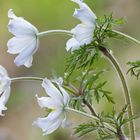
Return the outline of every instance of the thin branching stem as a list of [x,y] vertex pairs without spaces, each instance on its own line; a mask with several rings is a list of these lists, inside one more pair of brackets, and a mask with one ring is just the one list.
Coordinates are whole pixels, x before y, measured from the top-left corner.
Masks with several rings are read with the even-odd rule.
[[120,127],[117,131],[117,136],[119,139],[120,140],[128,140],[126,136],[124,134],[121,128]]
[[97,115],[95,110],[89,102],[88,103],[86,99],[83,99],[83,103],[88,107],[91,112],[93,116],[98,117],[98,115]]

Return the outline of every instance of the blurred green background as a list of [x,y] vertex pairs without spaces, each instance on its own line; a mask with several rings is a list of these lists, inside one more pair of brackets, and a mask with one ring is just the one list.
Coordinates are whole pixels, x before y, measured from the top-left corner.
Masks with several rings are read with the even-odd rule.
[[[54,72],[59,76],[63,76],[64,71],[66,62],[66,57],[67,53],[65,49],[65,44],[69,37],[62,35],[56,35],[46,36],[40,39],[40,46],[37,52],[34,56],[33,66],[29,69],[22,67],[16,67],[13,62],[14,56],[7,53],[7,48],[6,44],[8,39],[13,36],[7,31],[7,22],[8,24],[7,12],[9,9],[13,9],[17,16],[21,16],[23,17],[37,27],[39,31],[43,31],[53,29],[71,29],[80,22],[72,17],[73,11],[78,6],[69,0],[4,0],[0,0],[0,64],[7,68],[10,77],[25,76],[36,76],[43,77],[48,76],[46,77],[50,78]],[[48,136],[42,136],[42,132],[38,127],[32,126],[32,122],[38,117],[44,115],[44,110],[40,109],[36,102],[35,94],[43,92],[39,82],[17,82],[12,84],[12,90],[9,102],[8,103],[8,110],[5,117],[0,117],[0,140],[60,140],[74,140],[78,139],[73,133],[72,129],[61,129],[61,128],[54,133]],[[140,21],[140,0],[84,0],[98,16],[112,13],[115,18],[123,17],[127,20],[127,24],[117,29],[132,36],[140,40],[140,27],[139,29]],[[126,43],[116,40],[112,40],[114,41],[109,42],[109,47],[111,47],[114,52],[114,54],[118,59],[126,73],[128,68],[126,64],[129,60],[136,60],[140,59],[140,47],[134,44]],[[108,80],[108,85],[107,83],[106,89],[112,91],[116,101],[116,109],[120,110],[123,105],[124,101],[122,95],[122,91],[118,78],[115,73],[108,61],[106,61],[103,57],[97,65],[98,68],[108,68],[111,70],[103,76],[101,80]],[[132,99],[134,106],[134,112],[140,116],[140,92],[139,94],[140,86],[140,80],[136,80],[136,78],[131,78],[128,74],[127,78],[129,83],[130,89],[132,95]],[[78,124],[82,121],[86,122],[87,120],[81,116],[75,114],[69,115],[69,119],[72,123],[72,128]],[[110,111],[112,105],[108,104],[105,99],[100,105],[94,103],[98,111],[104,110],[106,112]],[[140,132],[140,119],[136,120],[137,133],[139,136]],[[88,139],[94,139],[94,134],[86,137],[82,138],[83,140]]]

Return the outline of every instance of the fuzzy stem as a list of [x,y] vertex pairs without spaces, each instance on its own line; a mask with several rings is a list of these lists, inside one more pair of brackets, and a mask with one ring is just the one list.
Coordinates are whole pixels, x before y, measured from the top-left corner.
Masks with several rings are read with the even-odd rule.
[[[128,117],[129,119],[132,118],[133,114],[133,112],[131,98],[127,83],[126,79],[121,67],[114,56],[113,55],[109,50],[103,47],[100,47],[101,52],[110,60],[117,72],[119,76],[123,87],[124,93],[125,101],[128,106]],[[130,128],[131,140],[135,140],[135,129],[134,122],[133,119],[130,123]]]
[[131,41],[139,45],[140,45],[140,41],[139,41],[136,39],[128,35],[118,31],[114,30],[112,30],[113,32]]
[[21,81],[23,80],[26,81],[24,80],[29,81],[43,81],[43,78],[37,77],[17,77],[15,78],[11,78],[12,83],[13,82],[17,81]]
[[[88,118],[92,119],[96,121],[100,121],[100,119],[99,118],[94,116],[87,113],[82,112],[78,110],[76,110],[72,108],[66,107],[65,110],[73,112],[84,116]],[[117,133],[115,129],[107,123],[104,123],[104,126],[108,129],[115,133]]]
[[36,35],[40,37],[51,34],[66,34],[70,36],[72,36],[72,33],[70,31],[66,30],[49,30],[47,31],[41,32]]

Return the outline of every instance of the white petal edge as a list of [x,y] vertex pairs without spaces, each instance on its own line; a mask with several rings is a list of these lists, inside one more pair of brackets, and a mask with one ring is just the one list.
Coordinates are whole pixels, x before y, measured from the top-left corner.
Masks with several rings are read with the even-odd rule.
[[48,95],[52,98],[56,100],[56,98],[61,105],[63,101],[63,98],[59,90],[53,85],[51,81],[46,78],[45,78],[42,83],[42,86],[45,90]]
[[[18,66],[24,65],[28,67],[30,67],[32,64],[32,55],[37,51],[38,47],[37,43],[35,38],[33,38],[30,43],[30,46],[25,49],[15,58],[14,63]],[[29,63],[28,66],[25,64]]]
[[12,9],[11,8],[8,12],[8,16],[10,19],[8,26],[8,28],[9,32],[10,32],[16,36],[20,36],[31,35],[36,35],[38,32],[37,28],[27,21],[20,17],[17,17],[14,13]]
[[5,115],[2,113],[2,111],[7,110],[7,106],[6,108],[5,105],[7,102],[10,96],[10,92],[11,90],[9,86],[7,89],[7,91],[6,89],[2,95],[1,94],[0,101],[0,115],[3,116]]
[[55,100],[49,97],[38,97],[38,95],[36,95],[38,103],[41,108],[45,108],[45,107],[50,109],[54,109],[54,110],[58,108],[59,110],[61,108],[60,104],[61,105],[58,101],[57,103],[57,99]]
[[66,50],[69,51],[69,50],[74,51],[80,48],[80,43],[74,38],[72,38],[68,40],[66,44]]

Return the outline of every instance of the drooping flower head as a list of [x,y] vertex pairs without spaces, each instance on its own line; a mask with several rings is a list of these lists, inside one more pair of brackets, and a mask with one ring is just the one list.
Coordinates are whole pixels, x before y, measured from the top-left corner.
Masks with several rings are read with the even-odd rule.
[[71,0],[74,2],[78,4],[80,8],[81,9],[75,9],[75,11],[73,15],[73,16],[81,21],[81,24],[79,24],[74,28],[71,30],[71,32],[73,35],[74,36],[70,39],[68,41],[66,45],[68,46],[66,48],[68,52],[71,48],[71,51],[73,51],[80,48],[80,46],[86,45],[91,43],[93,40],[93,36],[96,23],[96,16],[92,11],[87,5],[86,3],[85,3],[81,0]]
[[38,31],[36,27],[35,27],[27,21],[22,18],[23,17],[17,17],[13,12],[11,8],[8,12],[8,16],[10,20],[8,26],[8,30],[16,37],[11,38],[8,42],[7,44],[8,48],[8,52],[12,54],[19,54],[15,59],[14,61],[17,66],[25,65],[26,67],[30,67],[32,66],[33,56],[34,54],[37,50],[39,45],[39,41],[37,37],[37,35]]
[[0,116],[4,116],[5,115],[1,112],[8,109],[7,108],[5,105],[7,102],[9,98],[10,94],[10,87],[11,81],[9,77],[8,76],[6,69],[0,65]]
[[41,108],[47,108],[51,110],[51,112],[47,117],[43,118],[39,118],[32,124],[34,124],[41,128],[44,134],[45,135],[49,134],[53,132],[61,125],[63,127],[65,127],[67,124],[66,120],[65,107],[67,107],[69,103],[70,98],[68,94],[62,87],[60,82],[56,83],[59,88],[59,91],[52,82],[46,78],[45,78],[42,84],[42,85],[49,97],[40,97],[40,98],[37,96],[38,103]]

